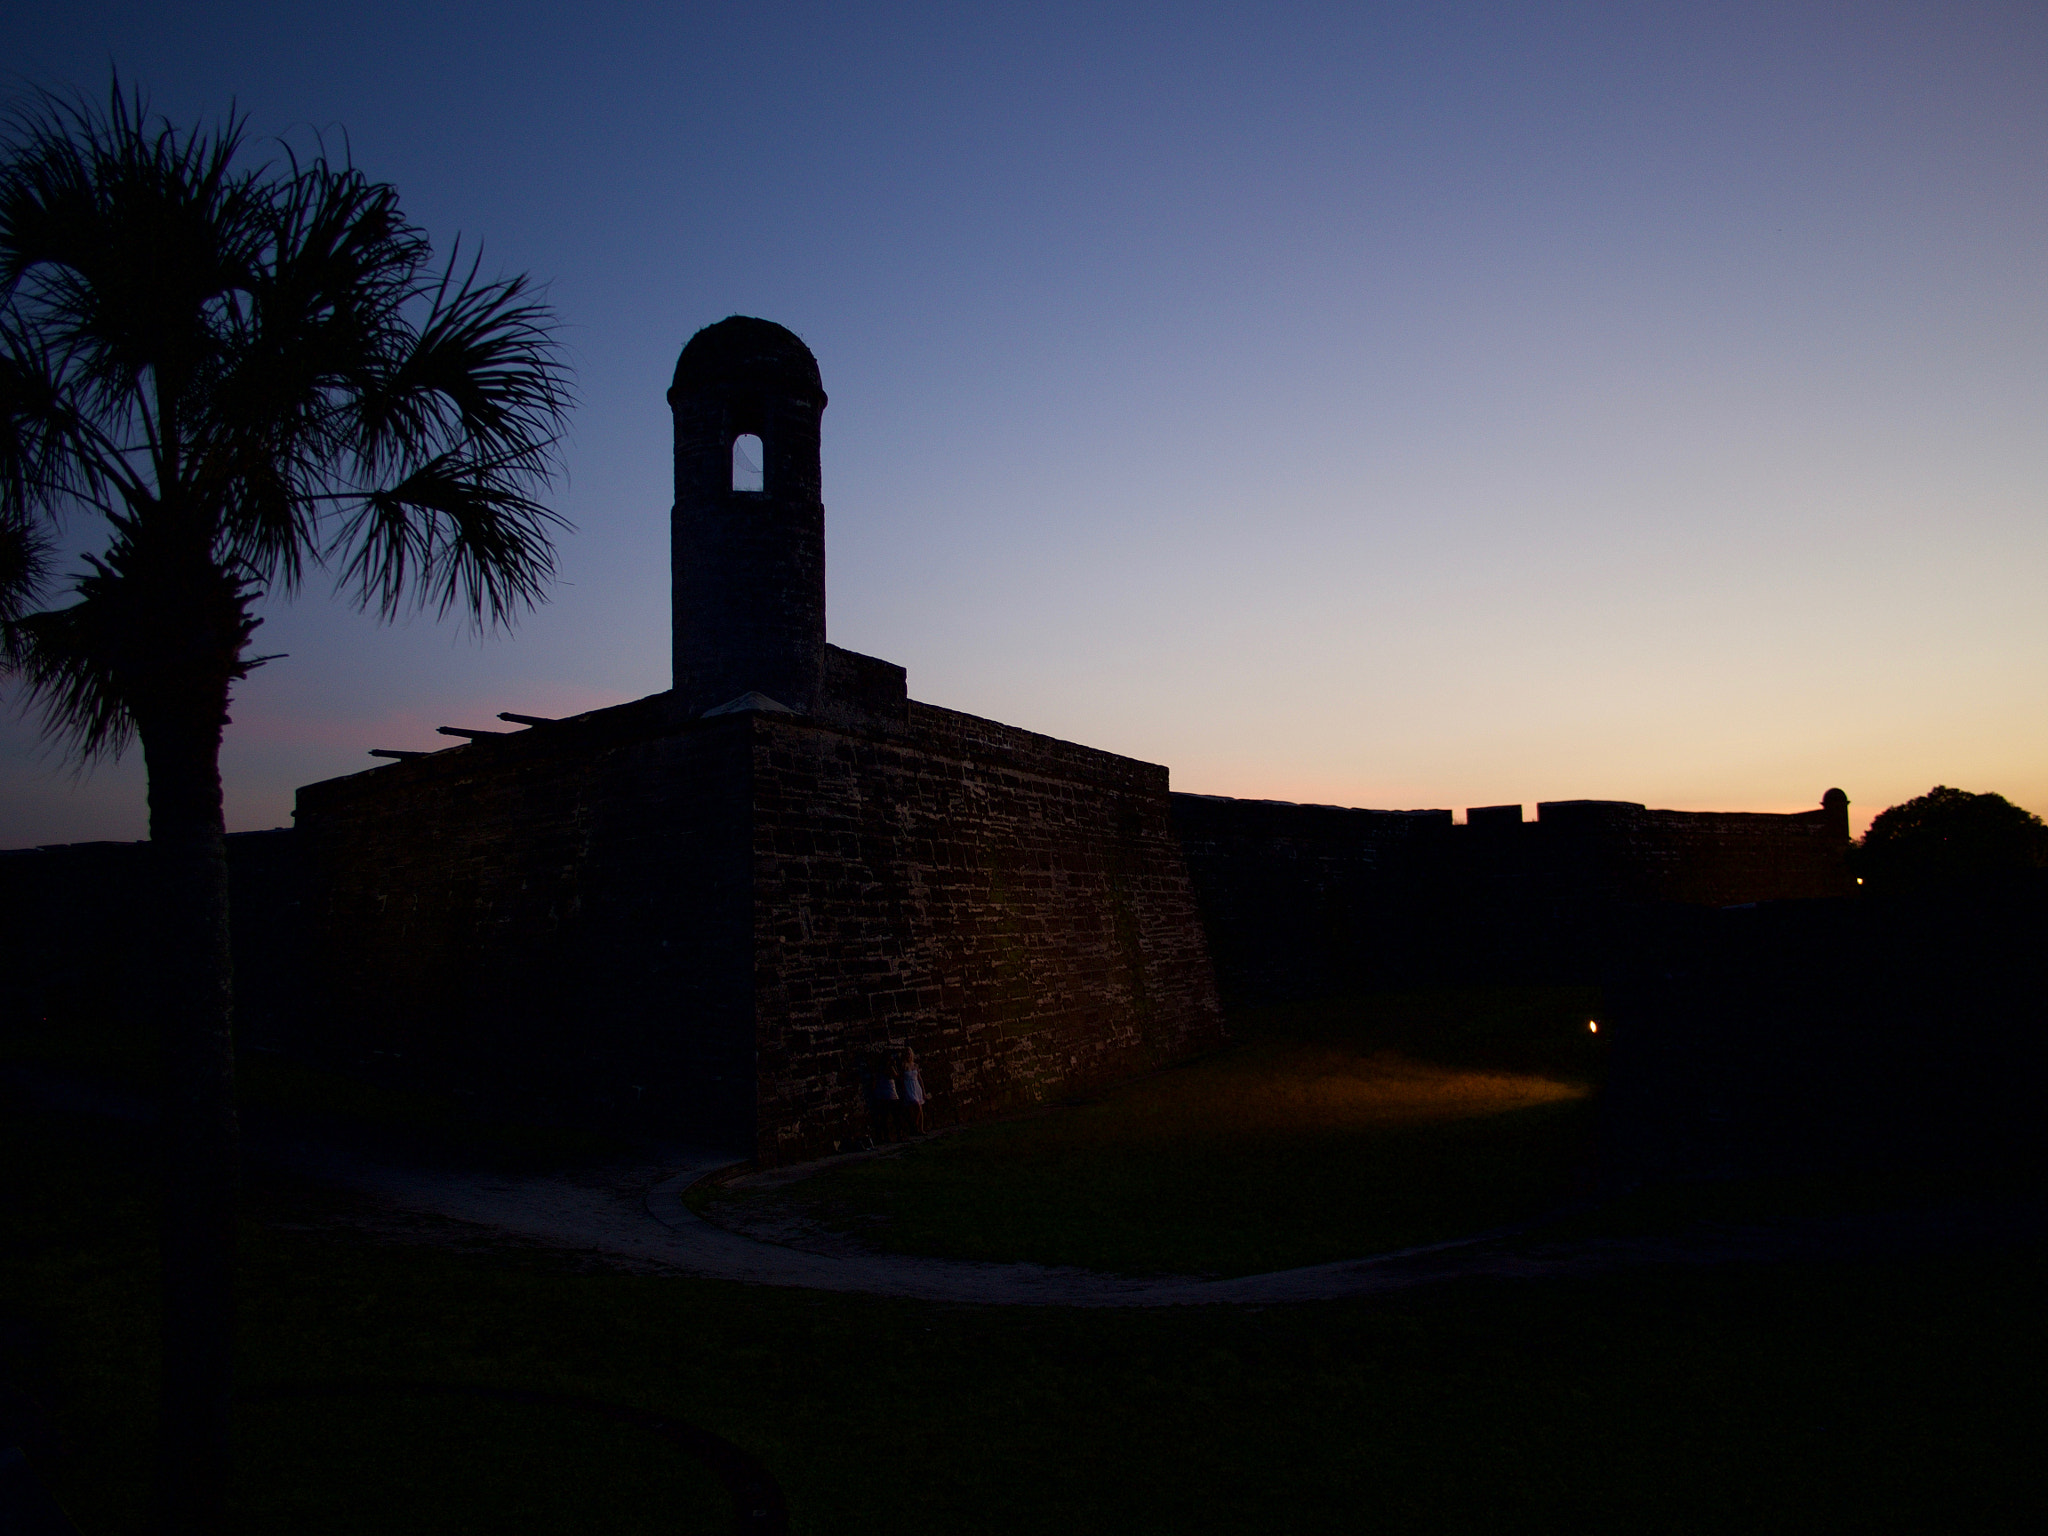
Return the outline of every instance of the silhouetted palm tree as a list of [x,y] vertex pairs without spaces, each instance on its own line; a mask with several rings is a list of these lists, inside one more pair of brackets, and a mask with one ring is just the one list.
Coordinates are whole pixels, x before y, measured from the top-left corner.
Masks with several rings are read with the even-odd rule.
[[[411,601],[492,625],[540,598],[553,569],[549,535],[561,521],[536,498],[549,482],[567,395],[546,309],[521,280],[479,281],[476,266],[433,265],[428,239],[402,217],[394,191],[324,157],[247,167],[245,119],[179,131],[115,81],[107,110],[43,92],[7,121],[0,189],[0,659],[41,707],[44,725],[87,759],[140,740],[148,773],[150,838],[155,850],[166,1095],[164,1502],[172,1529],[217,1528],[225,1485],[236,1167],[227,887],[218,753],[233,686],[266,658],[251,655],[255,600],[325,571],[355,603],[387,617]],[[52,527],[72,535],[81,512],[103,519],[107,540],[72,584],[76,603],[29,613],[49,579]]]

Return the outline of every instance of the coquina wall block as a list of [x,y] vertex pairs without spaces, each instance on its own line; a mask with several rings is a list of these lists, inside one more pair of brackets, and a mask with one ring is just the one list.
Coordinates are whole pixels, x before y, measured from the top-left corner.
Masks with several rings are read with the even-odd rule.
[[319,1004],[304,1049],[356,1070],[550,1109],[566,1118],[711,1140],[774,1162],[852,1146],[868,1129],[858,1070],[862,1053],[908,1046],[918,1051],[936,1125],[983,1118],[1146,1071],[1224,1043],[1223,1022],[1190,882],[1171,831],[1166,770],[902,699],[897,728],[865,729],[763,708],[683,721],[661,696],[303,789],[297,817],[308,876]]

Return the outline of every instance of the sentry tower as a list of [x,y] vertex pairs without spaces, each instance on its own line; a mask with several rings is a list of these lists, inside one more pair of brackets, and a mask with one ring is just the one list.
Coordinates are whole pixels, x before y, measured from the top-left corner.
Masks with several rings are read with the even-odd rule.
[[694,718],[756,692],[798,713],[816,714],[823,699],[825,654],[825,561],[820,460],[821,415],[827,401],[815,357],[795,334],[772,322],[735,315],[697,332],[680,355],[668,397],[673,412],[675,497],[672,515],[673,687],[684,714]]

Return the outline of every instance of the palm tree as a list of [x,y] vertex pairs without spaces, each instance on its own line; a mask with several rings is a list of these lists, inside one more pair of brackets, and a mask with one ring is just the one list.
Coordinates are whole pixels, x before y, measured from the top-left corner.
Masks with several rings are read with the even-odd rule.
[[[141,742],[156,876],[165,1102],[163,1509],[170,1529],[217,1529],[225,1491],[237,1141],[232,1091],[232,983],[219,749],[234,685],[267,658],[252,654],[256,601],[325,572],[341,595],[386,619],[410,603],[492,627],[541,598],[553,570],[550,536],[563,523],[542,503],[568,398],[548,310],[521,279],[482,281],[476,265],[434,264],[427,237],[402,216],[394,190],[323,154],[249,166],[245,118],[179,131],[114,81],[104,112],[84,99],[38,93],[0,128],[0,663],[17,676],[49,731],[87,760]],[[49,584],[53,529],[74,535],[82,520],[106,533],[63,607],[31,613]]]

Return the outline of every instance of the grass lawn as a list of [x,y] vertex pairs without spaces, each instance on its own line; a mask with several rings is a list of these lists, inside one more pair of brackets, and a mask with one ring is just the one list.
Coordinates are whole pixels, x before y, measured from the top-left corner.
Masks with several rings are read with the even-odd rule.
[[[2040,1251],[1902,1263],[1649,1271],[1585,1281],[1464,1283],[1375,1302],[1134,1312],[966,1307],[762,1289],[595,1269],[576,1255],[397,1241],[365,1232],[313,1193],[258,1183],[244,1234],[240,1379],[247,1388],[389,1379],[560,1392],[678,1417],[733,1440],[770,1467],[800,1533],[1143,1532],[1997,1530],[2028,1524],[2044,1493],[2039,1382],[2048,1363]],[[402,1398],[253,1404],[241,1416],[240,1530],[668,1532],[729,1528],[731,1506],[703,1471],[644,1439],[581,1415]],[[0,1306],[8,1374],[53,1410],[60,1442],[36,1463],[89,1536],[141,1529],[153,1388],[153,1193],[144,1132],[0,1103],[0,1155],[10,1173],[0,1239]]]
[[1499,988],[1422,991],[1264,1010],[1232,1020],[1238,1044],[1193,1064],[1025,1119],[964,1129],[873,1160],[841,1164],[792,1184],[708,1187],[693,1197],[712,1218],[743,1225],[795,1216],[885,1250],[995,1261],[1024,1260],[1133,1273],[1243,1274],[1350,1258],[1473,1233],[1543,1212],[1567,1200],[1582,1183],[1590,1160],[1600,1040],[1586,1029],[1597,997],[1584,989]]
[[[1363,1302],[1123,1311],[973,1307],[707,1283],[502,1242],[450,1223],[399,1224],[347,1200],[262,1174],[248,1188],[241,1261],[238,1532],[678,1532],[730,1530],[734,1511],[719,1480],[664,1440],[582,1407],[487,1400],[470,1389],[550,1394],[673,1418],[723,1436],[769,1468],[804,1536],[1113,1533],[1953,1530],[2031,1529],[2048,1488],[2042,1457],[2048,1254],[2039,1244],[1910,1261],[1643,1269],[1586,1279],[1465,1281]],[[1598,1060],[1577,995],[1413,995],[1253,1018],[1232,1053],[1056,1114],[947,1139],[862,1176],[977,1155],[1013,1201],[1029,1169],[1048,1200],[1089,1180],[1116,1195],[1079,1208],[1093,1254],[1172,1267],[1258,1268],[1365,1234],[1483,1223],[1561,1192],[1580,1153]],[[155,1147],[146,1128],[47,1110],[0,1084],[0,1421],[40,1404],[56,1434],[30,1443],[31,1460],[88,1536],[124,1536],[144,1529],[155,1389]],[[390,1099],[260,1065],[247,1082],[257,1106],[419,1127],[429,1143],[521,1160],[580,1155],[575,1147],[454,1124],[445,1106]],[[1891,1202],[1898,1189],[1812,1186],[1652,1195],[1574,1223],[1588,1233]],[[903,1172],[904,1201],[976,1210],[974,1192]],[[1405,1164],[1454,1219],[1371,1172],[1372,1151]],[[1200,1198],[1175,1195],[1164,1138],[1177,1126],[1195,1143],[1183,1161]],[[1295,1232],[1256,1188],[1292,1168],[1310,1192],[1277,1197]],[[1146,1179],[1179,1216],[1131,1214]],[[1215,1212],[1226,1197],[1252,1225],[1218,1237]],[[1061,1241],[1049,1216],[993,1230]],[[1117,1227],[1152,1232],[1142,1252]]]

